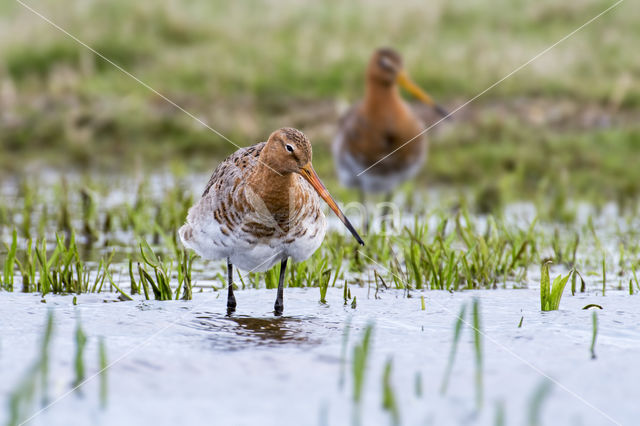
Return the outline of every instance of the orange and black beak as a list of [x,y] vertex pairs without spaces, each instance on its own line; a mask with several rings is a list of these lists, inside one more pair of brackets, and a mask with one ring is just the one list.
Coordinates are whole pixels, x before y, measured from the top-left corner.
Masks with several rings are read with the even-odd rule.
[[342,212],[326,188],[317,175],[310,162],[300,168],[300,173],[314,188],[317,192],[325,201],[347,228],[359,243],[364,246],[364,242],[350,222]]
[[397,83],[418,99],[430,106],[434,108],[438,113],[444,117],[448,117],[448,112],[443,108],[434,102],[430,95],[429,95],[418,86],[412,81],[404,70],[400,70],[397,75]]

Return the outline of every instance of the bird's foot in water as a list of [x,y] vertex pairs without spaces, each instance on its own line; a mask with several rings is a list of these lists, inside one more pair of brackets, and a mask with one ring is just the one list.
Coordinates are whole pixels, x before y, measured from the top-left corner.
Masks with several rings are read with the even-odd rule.
[[274,315],[277,316],[282,316],[283,312],[283,303],[279,301],[276,301],[274,307]]

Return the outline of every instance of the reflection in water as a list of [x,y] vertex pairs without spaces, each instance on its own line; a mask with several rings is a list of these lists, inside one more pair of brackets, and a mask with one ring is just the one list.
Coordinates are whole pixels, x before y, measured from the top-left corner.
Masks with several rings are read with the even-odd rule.
[[215,349],[224,350],[239,350],[251,347],[264,346],[275,346],[288,344],[305,345],[321,343],[319,339],[311,337],[312,331],[303,327],[305,323],[309,324],[309,318],[291,317],[272,317],[224,316],[212,313],[198,313],[190,323],[183,324],[189,327],[208,332],[207,336],[208,340],[213,342]]

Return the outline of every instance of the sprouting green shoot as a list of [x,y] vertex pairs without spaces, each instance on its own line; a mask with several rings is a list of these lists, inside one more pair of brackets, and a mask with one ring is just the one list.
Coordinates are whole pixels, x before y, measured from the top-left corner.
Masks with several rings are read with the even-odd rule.
[[475,362],[476,368],[475,380],[476,390],[476,405],[478,410],[481,409],[483,401],[483,365],[482,342],[482,334],[480,330],[481,325],[480,320],[480,315],[479,300],[474,298],[473,303],[473,319],[474,341]]
[[348,282],[346,279],[344,282],[343,292],[344,306],[347,306],[349,295],[348,286]]
[[440,391],[443,395],[445,394],[448,386],[449,379],[451,374],[456,353],[457,353],[457,348],[460,337],[466,311],[466,304],[462,304],[460,312],[458,315],[454,327],[454,335],[448,361]]
[[73,386],[76,387],[81,384],[85,377],[84,353],[84,349],[86,345],[87,339],[86,335],[82,329],[81,324],[79,317],[78,318],[76,327],[75,338],[76,348],[74,361],[75,375]]
[[100,381],[100,403],[102,408],[105,408],[107,404],[108,391],[107,372],[108,363],[107,360],[106,345],[103,337],[100,337],[99,342],[99,351]]
[[328,290],[331,274],[331,270],[328,269],[319,274],[318,283],[320,294],[320,303],[325,304],[327,303],[326,299],[326,295]]
[[12,240],[10,245],[4,244],[7,251],[5,259],[3,271],[3,279],[0,279],[0,283],[3,283],[0,287],[8,291],[13,291],[14,275],[14,263],[16,262],[17,242],[17,231],[14,227],[12,234]]
[[560,275],[555,278],[552,285],[550,284],[549,267],[550,261],[548,261],[543,263],[541,270],[541,282],[540,286],[541,302],[541,310],[544,311],[558,310],[564,289],[569,279],[574,272],[572,269],[564,278]]
[[594,310],[592,314],[592,339],[590,349],[591,357],[592,359],[596,359],[595,348],[598,330],[598,323],[597,312]]
[[421,310],[424,311],[426,310],[424,295],[421,295]]
[[368,324],[365,329],[361,342],[354,347],[353,358],[353,399],[356,404],[360,404],[362,397],[362,393],[370,348],[371,338],[373,330],[373,324]]
[[391,416],[392,424],[395,425],[400,425],[400,419],[399,412],[394,390],[391,384],[392,363],[392,359],[388,359],[385,364],[383,376],[383,395],[382,406],[384,410],[389,412]]
[[131,294],[134,295],[140,292],[140,290],[138,286],[134,277],[133,271],[133,267],[132,265],[133,263],[131,258],[129,258],[128,263],[128,269],[129,273],[130,281]]

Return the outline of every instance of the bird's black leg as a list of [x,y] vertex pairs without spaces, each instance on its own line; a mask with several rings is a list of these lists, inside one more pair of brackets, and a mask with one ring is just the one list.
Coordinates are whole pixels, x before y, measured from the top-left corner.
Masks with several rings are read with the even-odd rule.
[[227,311],[227,315],[231,315],[235,311],[236,305],[236,300],[233,291],[233,267],[231,263],[229,258],[227,258],[228,283]]
[[279,282],[277,292],[277,297],[274,306],[274,315],[278,316],[282,315],[283,311],[283,297],[284,281],[287,262],[288,258],[281,261],[281,267],[280,271]]

